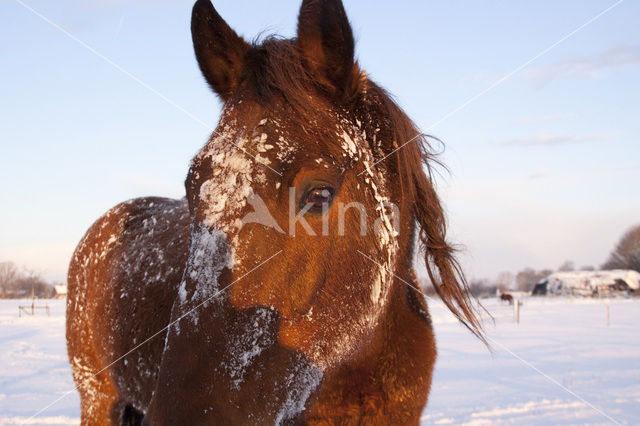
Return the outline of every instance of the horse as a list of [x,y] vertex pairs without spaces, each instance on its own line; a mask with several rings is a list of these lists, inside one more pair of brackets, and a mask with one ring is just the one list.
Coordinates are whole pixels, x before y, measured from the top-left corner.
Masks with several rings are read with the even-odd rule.
[[514,301],[512,294],[504,293],[499,296],[500,301],[508,302],[510,304],[508,305],[513,305]]
[[207,83],[224,104],[219,123],[204,147],[193,157],[185,182],[185,199],[136,198],[113,207],[92,225],[75,250],[69,267],[66,335],[73,376],[81,398],[81,424],[317,424],[321,423],[418,424],[429,394],[436,353],[431,317],[413,267],[414,252],[419,245],[430,279],[441,299],[463,324],[482,339],[482,324],[453,249],[447,240],[445,216],[429,169],[438,162],[425,137],[384,89],[371,80],[355,60],[353,32],[341,0],[303,0],[299,13],[296,38],[288,39],[272,36],[249,44],[222,19],[209,0],[198,0],[193,7],[191,27],[195,57]]

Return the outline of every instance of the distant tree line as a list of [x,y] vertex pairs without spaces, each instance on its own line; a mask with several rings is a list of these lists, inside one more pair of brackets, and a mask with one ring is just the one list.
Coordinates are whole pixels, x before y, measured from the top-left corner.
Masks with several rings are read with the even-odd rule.
[[[503,293],[510,291],[530,292],[538,282],[555,272],[568,272],[576,270],[574,262],[565,260],[556,270],[548,269],[542,269],[538,270],[528,267],[514,274],[510,272],[502,272],[494,279],[470,279],[468,285],[471,293],[477,297],[494,296],[498,290]],[[640,272],[640,224],[632,227],[625,232],[609,256],[606,262],[601,265],[600,270],[624,269],[633,270]],[[437,296],[435,291],[426,279],[421,284],[426,294],[430,296]],[[591,271],[597,269],[587,264],[578,270]]]
[[[495,296],[497,292],[504,293],[515,291],[530,292],[539,281],[547,277],[556,271],[571,271],[575,269],[572,262],[566,260],[557,270],[545,269],[536,270],[528,266],[515,274],[508,271],[500,272],[497,277],[493,279],[487,278],[473,278],[468,281],[468,286],[472,294],[477,297],[486,297]],[[428,296],[437,296],[436,292],[430,284],[428,280],[422,280],[421,284],[424,291]],[[594,268],[590,266],[584,266],[581,270],[593,270]]]
[[600,267],[603,269],[631,269],[640,272],[640,223],[627,230],[621,238],[605,263]]
[[36,272],[18,268],[13,262],[0,262],[0,298],[4,299],[21,298],[29,297],[34,294],[36,298],[50,298],[55,295],[55,291],[53,285],[45,280]]

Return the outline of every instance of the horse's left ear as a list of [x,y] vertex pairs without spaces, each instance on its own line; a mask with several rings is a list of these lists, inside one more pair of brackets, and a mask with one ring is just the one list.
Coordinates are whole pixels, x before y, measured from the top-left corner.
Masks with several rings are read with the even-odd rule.
[[219,15],[209,0],[198,0],[194,5],[192,13],[191,29],[194,48],[197,60],[202,73],[213,90],[225,101],[239,85],[245,56],[250,47],[248,43],[233,30]]
[[297,32],[297,43],[305,61],[305,65],[316,81],[320,82],[325,89],[342,99],[350,96],[359,77],[356,64],[354,62],[354,40],[351,27],[341,0],[304,0],[299,13]]

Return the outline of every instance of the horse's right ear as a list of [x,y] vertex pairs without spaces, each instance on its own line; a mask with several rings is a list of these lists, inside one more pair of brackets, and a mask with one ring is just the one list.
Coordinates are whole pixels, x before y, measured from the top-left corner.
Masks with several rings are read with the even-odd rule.
[[352,29],[341,0],[304,0],[301,6],[298,19],[297,34],[297,44],[302,54],[307,68],[316,82],[323,86],[339,98],[348,98],[352,93],[360,76],[358,69],[354,61],[354,39]]
[[191,26],[192,38],[196,57],[202,73],[213,90],[220,96],[223,101],[227,100],[239,84],[245,56],[250,47],[248,43],[238,36],[219,15],[209,0],[198,0],[193,7]]

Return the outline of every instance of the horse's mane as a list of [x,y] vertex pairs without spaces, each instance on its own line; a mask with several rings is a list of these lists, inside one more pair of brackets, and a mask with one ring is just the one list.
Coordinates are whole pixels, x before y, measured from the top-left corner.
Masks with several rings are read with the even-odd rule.
[[404,195],[411,198],[415,219],[419,226],[418,240],[430,280],[438,295],[454,315],[471,331],[486,343],[477,306],[472,300],[467,282],[463,271],[455,256],[457,251],[446,239],[446,220],[444,211],[434,187],[432,172],[434,165],[444,167],[433,152],[427,136],[419,131],[417,127],[385,90],[371,83],[367,91],[368,96],[373,95],[380,110],[388,119],[393,133],[391,141],[394,152],[385,161],[395,161],[396,172]]
[[[367,78],[355,62],[347,87],[336,100],[334,89],[326,82],[319,81],[308,71],[295,39],[286,39],[270,36],[260,42],[254,41],[246,56],[242,79],[245,84],[246,91],[242,90],[240,95],[254,96],[256,101],[265,107],[282,109],[295,113],[287,114],[301,126],[318,119],[323,110],[312,102],[312,94],[331,99],[349,115],[360,120],[365,125],[373,125],[372,121],[384,122],[391,131],[380,136],[391,145],[385,150],[389,152],[401,147],[387,158],[389,173],[398,178],[404,197],[410,197],[415,219],[419,226],[418,240],[424,256],[427,272],[437,293],[454,315],[476,335],[484,341],[482,326],[476,305],[472,300],[464,274],[455,256],[456,249],[447,242],[445,214],[435,190],[432,175],[432,166],[440,164],[432,150],[428,140],[385,90]],[[403,146],[409,140],[413,141]]]
[[[295,39],[283,39],[277,36],[269,36],[261,42],[254,41],[246,55],[242,78],[250,95],[256,96],[256,101],[265,106],[290,108],[296,112],[295,116],[302,122],[307,122],[308,118],[318,116],[318,110],[310,100],[311,93],[322,93],[327,94],[332,91],[328,83],[319,81],[317,77],[311,73],[305,63]],[[353,78],[346,96],[341,101],[346,104],[353,101],[361,86],[360,76],[355,64],[356,72],[353,72]],[[248,93],[241,91],[242,97]]]

